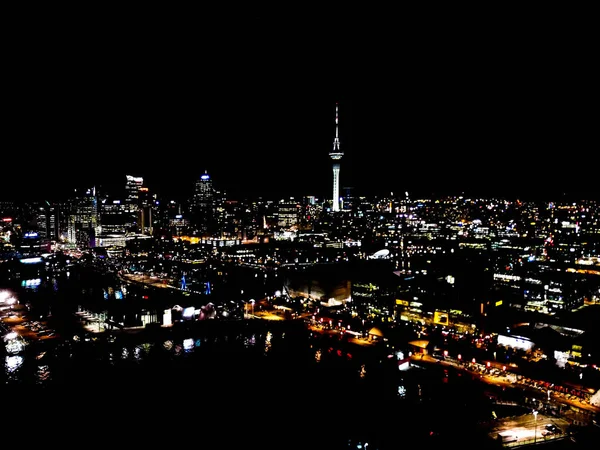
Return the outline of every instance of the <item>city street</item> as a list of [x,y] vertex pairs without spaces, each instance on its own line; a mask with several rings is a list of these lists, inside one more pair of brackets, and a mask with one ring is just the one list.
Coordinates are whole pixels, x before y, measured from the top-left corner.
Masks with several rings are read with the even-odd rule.
[[[516,383],[516,375],[508,373],[505,375],[497,376],[489,374],[482,374],[475,372],[469,370],[467,365],[463,363],[457,363],[450,360],[438,359],[428,355],[418,353],[411,356],[412,361],[416,361],[449,366],[478,375],[484,382],[495,385],[514,388],[515,387],[520,387],[529,391],[539,393],[539,391],[531,387]],[[556,395],[551,394],[550,398],[554,402],[563,404],[567,406],[572,406],[591,413],[600,413],[600,408],[580,401],[569,399]]]

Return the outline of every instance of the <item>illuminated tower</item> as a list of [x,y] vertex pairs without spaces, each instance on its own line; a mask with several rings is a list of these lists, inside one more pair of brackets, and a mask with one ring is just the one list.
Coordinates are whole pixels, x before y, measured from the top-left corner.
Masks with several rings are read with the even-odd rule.
[[338,130],[339,117],[338,110],[338,104],[336,101],[335,129],[335,136],[333,144],[333,148],[329,155],[333,163],[333,197],[332,204],[333,211],[340,211],[339,185],[340,161],[344,153],[340,149],[340,144]]

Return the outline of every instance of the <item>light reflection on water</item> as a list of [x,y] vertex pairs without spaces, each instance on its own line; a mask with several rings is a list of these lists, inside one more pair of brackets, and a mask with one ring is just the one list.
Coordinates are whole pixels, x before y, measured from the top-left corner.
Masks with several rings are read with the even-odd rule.
[[[106,340],[99,334],[90,339],[86,338],[74,339],[57,346],[43,346],[36,352],[37,360],[32,364],[26,364],[26,358],[36,359],[26,351],[7,356],[2,369],[5,383],[22,382],[27,383],[32,381],[37,384],[59,383],[71,377],[71,367],[77,372],[79,363],[90,366],[93,373],[96,367],[109,367],[117,371],[121,368],[127,368],[130,363],[143,367],[145,362],[161,360],[168,361],[185,358],[201,362],[204,355],[213,358],[217,355],[235,360],[240,358],[241,364],[245,364],[260,356],[271,358],[285,357],[295,359],[309,358],[313,364],[318,363],[324,367],[333,366],[350,369],[356,379],[366,379],[368,365],[358,359],[354,362],[349,351],[332,347],[331,342],[320,342],[316,336],[307,341],[300,339],[303,344],[293,349],[301,349],[296,357],[296,350],[288,351],[286,340],[294,339],[291,334],[280,331],[265,330],[261,332],[250,331],[245,333],[234,332],[230,334],[191,336],[180,339],[170,339],[138,343],[127,343],[114,336]],[[300,363],[311,365],[308,359]],[[307,353],[302,356],[302,345]],[[65,373],[64,367],[70,368]]]
[[256,343],[256,336],[257,335],[253,334],[249,337],[244,337],[244,346],[246,347],[250,347],[255,345]]
[[44,384],[50,381],[51,375],[51,371],[49,365],[41,365],[39,366],[38,366],[35,380],[36,384]]
[[194,341],[192,338],[188,338],[183,340],[183,348],[185,352],[189,352],[193,351],[194,347]]
[[265,337],[265,344],[264,349],[265,347],[264,353],[266,354],[271,350],[272,344],[271,340],[273,335],[272,335],[271,331],[268,331]]
[[178,356],[182,354],[183,352],[183,346],[179,344],[175,344],[173,348],[173,351],[176,356]]
[[11,374],[17,371],[22,365],[24,360],[22,356],[18,355],[9,355],[11,356],[6,356],[5,362],[5,366],[7,373]]

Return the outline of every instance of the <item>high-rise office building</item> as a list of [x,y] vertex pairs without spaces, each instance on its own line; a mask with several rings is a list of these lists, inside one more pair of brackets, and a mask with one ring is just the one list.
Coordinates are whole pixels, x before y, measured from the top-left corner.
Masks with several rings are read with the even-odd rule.
[[340,170],[340,161],[343,155],[343,153],[340,148],[340,143],[338,130],[339,122],[339,104],[336,102],[335,129],[335,136],[332,151],[328,154],[333,162],[333,188],[332,211],[340,211],[340,182],[339,178]]
[[288,228],[297,225],[299,221],[301,208],[300,204],[292,198],[286,200],[282,200],[278,203],[277,207],[278,211],[278,226],[284,228]]
[[99,219],[98,202],[95,187],[80,193],[76,192],[75,198],[71,199],[71,209],[68,222],[68,240],[81,248],[96,247],[96,237],[101,234],[101,228]]
[[143,234],[153,235],[154,212],[156,200],[154,195],[150,193],[149,189],[146,187],[141,187],[139,191],[139,213],[138,215],[139,231]]
[[122,204],[123,210],[129,219],[127,221],[129,229],[139,231],[139,227],[140,195],[140,190],[143,186],[143,177],[134,176],[130,175],[126,175],[125,194],[125,198]]
[[138,177],[130,175],[126,175],[125,196],[125,203],[129,209],[129,212],[133,213],[137,213],[139,205],[139,192],[143,185],[143,177]]
[[215,220],[215,191],[212,180],[209,174],[205,171],[195,183],[194,193],[191,202],[191,218],[192,224],[199,233],[208,234],[213,231]]

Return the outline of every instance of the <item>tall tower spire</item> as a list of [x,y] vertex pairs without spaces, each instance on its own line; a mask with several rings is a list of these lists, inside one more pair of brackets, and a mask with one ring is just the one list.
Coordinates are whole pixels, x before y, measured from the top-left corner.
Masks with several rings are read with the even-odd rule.
[[340,207],[339,190],[339,183],[340,163],[343,153],[340,148],[339,131],[339,105],[336,101],[335,126],[335,136],[332,151],[328,154],[333,162],[333,192],[332,207],[333,211],[339,211]]

